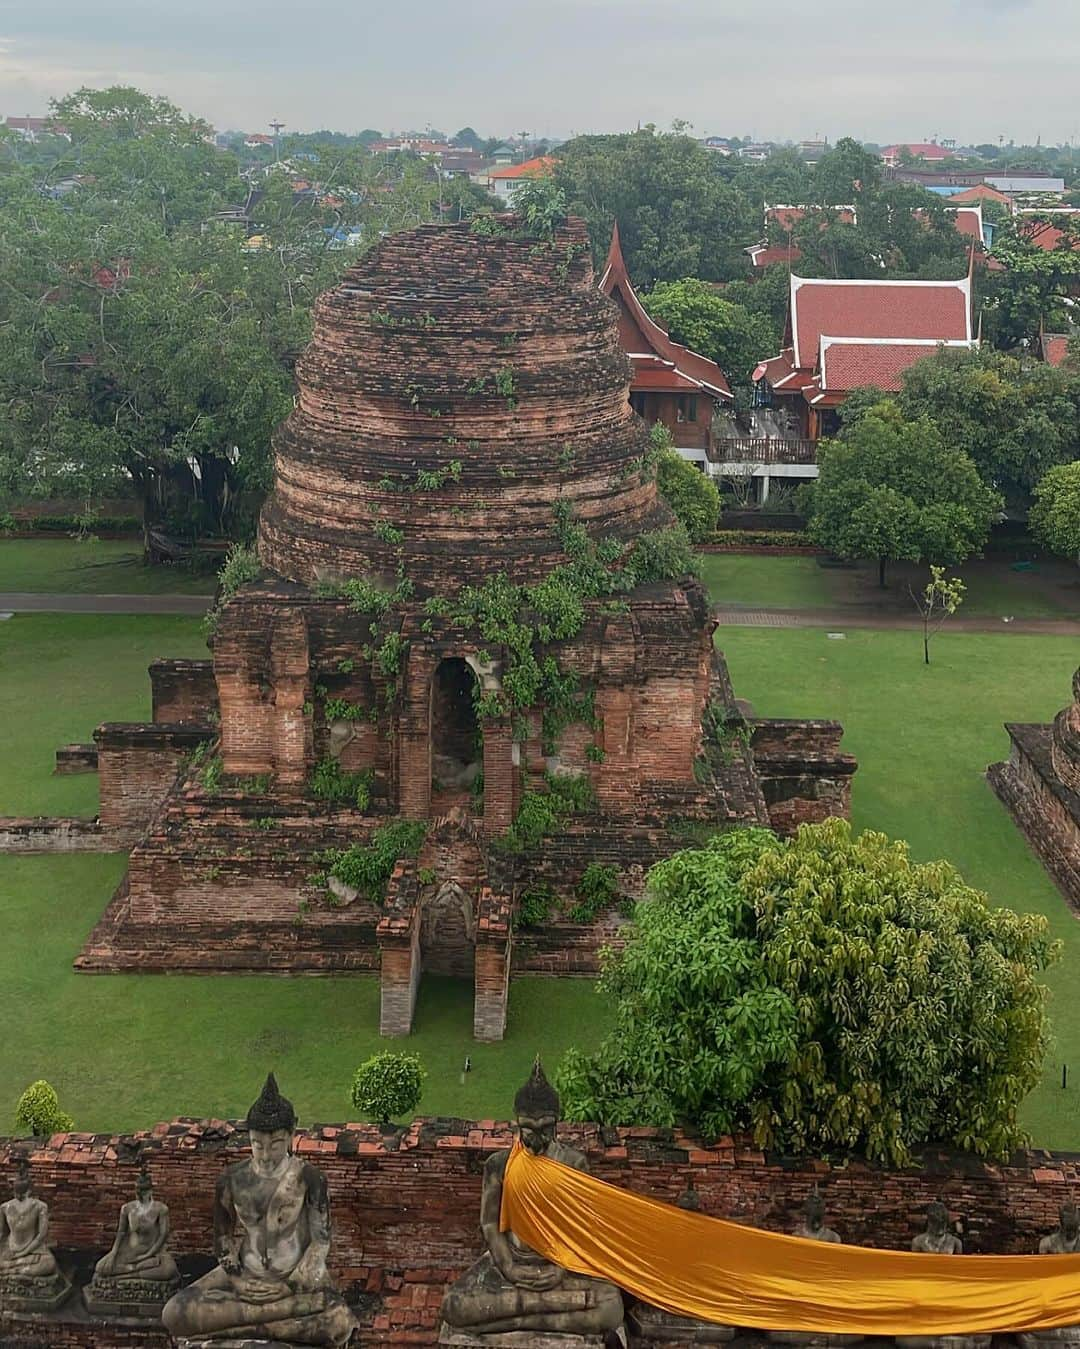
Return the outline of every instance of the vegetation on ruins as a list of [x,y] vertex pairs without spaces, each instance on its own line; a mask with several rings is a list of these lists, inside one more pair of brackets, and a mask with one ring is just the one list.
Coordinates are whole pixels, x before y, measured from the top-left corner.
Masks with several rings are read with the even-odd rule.
[[238,542],[230,548],[218,575],[218,581],[214,604],[208,611],[204,619],[204,627],[208,633],[214,633],[221,615],[230,599],[237,593],[242,586],[257,579],[263,569],[254,546]]
[[60,1108],[59,1099],[55,1090],[47,1080],[39,1079],[28,1086],[21,1095],[16,1106],[15,1117],[15,1130],[36,1137],[46,1137],[58,1132],[68,1131],[74,1128],[74,1119]]
[[308,782],[308,789],[312,796],[329,804],[348,804],[363,812],[367,811],[370,805],[370,797],[373,775],[370,771],[349,772],[342,769],[340,762],[335,758],[328,755],[316,763]]
[[419,853],[428,828],[424,822],[400,819],[377,827],[371,834],[367,843],[353,845],[347,849],[329,849],[317,855],[316,860],[323,869],[315,878],[317,882],[324,882],[331,876],[375,903],[383,899],[386,885],[398,861],[405,857],[414,857]]
[[955,565],[983,546],[1003,499],[983,483],[970,456],[946,443],[936,426],[927,417],[907,420],[894,402],[885,400],[846,424],[837,440],[823,443],[819,453],[819,478],[804,491],[810,540],[842,558],[877,558],[880,586],[885,585],[887,563],[896,559]]
[[714,481],[672,449],[666,448],[660,455],[657,466],[657,487],[693,543],[703,543],[715,533],[720,514],[720,495]]
[[858,1152],[895,1165],[907,1164],[924,1144],[949,1144],[1000,1158],[1024,1140],[1017,1111],[1038,1080],[1048,1039],[1044,989],[1036,978],[1059,954],[1042,917],[995,908],[947,862],[914,863],[905,844],[835,819],[803,827],[788,841],[761,829],[735,830],[656,864],[648,876],[648,901],[637,906],[625,951],[608,955],[601,987],[614,1006],[614,1027],[595,1054],[568,1053],[559,1075],[568,1117],[610,1123],[690,1124],[710,1137],[749,1127],[760,1144],[800,1151]]
[[589,863],[575,887],[577,902],[570,910],[568,916],[571,922],[587,924],[593,922],[600,913],[618,901],[619,895],[618,883],[619,871],[617,865],[594,862]]
[[1053,467],[1037,485],[1034,493],[1035,501],[1030,514],[1030,526],[1035,538],[1053,552],[1080,562],[1080,460]]
[[424,1080],[427,1076],[419,1055],[397,1051],[384,1051],[369,1058],[357,1068],[351,1084],[350,1099],[353,1105],[372,1121],[383,1126],[388,1126],[394,1118],[412,1117],[421,1100]]

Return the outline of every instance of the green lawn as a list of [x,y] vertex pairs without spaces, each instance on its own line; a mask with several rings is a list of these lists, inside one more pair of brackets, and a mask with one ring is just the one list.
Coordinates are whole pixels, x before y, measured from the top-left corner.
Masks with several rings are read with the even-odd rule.
[[68,593],[77,594],[214,594],[215,581],[214,575],[196,574],[181,566],[144,566],[139,545],[131,540],[25,539],[0,539],[0,592]]
[[[876,564],[861,564],[855,567],[822,567],[815,556],[780,556],[715,553],[702,556],[703,577],[714,603],[779,608],[875,609],[886,615],[915,616],[908,586],[918,591],[926,580],[926,568],[902,565],[889,568],[886,591],[879,589]],[[1062,562],[1040,561],[1027,570],[1015,570],[1008,561],[993,558],[976,560],[953,570],[968,586],[960,615],[985,618],[1016,617],[1080,618],[1080,568]]]
[[0,705],[5,711],[0,723],[0,814],[56,814],[95,815],[97,807],[97,778],[93,775],[53,777],[55,747],[66,742],[90,740],[94,727],[104,721],[144,720],[150,716],[150,685],[146,667],[156,656],[206,657],[208,653],[199,620],[185,617],[20,614],[0,623]]
[[[378,984],[372,977],[297,978],[250,976],[75,976],[70,964],[122,874],[122,858],[87,856],[0,857],[0,1016],[0,1129],[22,1086],[39,1075],[51,1079],[83,1128],[132,1128],[177,1114],[237,1115],[246,1107],[267,1068],[276,1068],[306,1120],[348,1118],[346,1088],[353,1067],[378,1046]],[[1038,1145],[1080,1148],[1080,1089],[1059,1090],[1062,1062],[1080,1079],[1080,1006],[1072,994],[1080,964],[1080,928],[986,785],[984,767],[1007,752],[1003,720],[1047,720],[1066,702],[1078,648],[1074,638],[942,633],[926,669],[916,633],[857,631],[836,642],[816,630],[726,629],[722,636],[737,691],[765,715],[838,717],[848,728],[844,743],[860,760],[854,798],[855,822],[910,839],[917,857],[947,856],[998,902],[1046,913],[1066,946],[1064,961],[1049,976],[1056,1039],[1042,1087],[1029,1102],[1026,1119]],[[93,812],[95,778],[52,778],[52,750],[62,740],[85,739],[97,721],[145,716],[149,706],[145,666],[154,655],[200,655],[205,649],[196,619],[33,615],[0,622],[0,698],[7,714],[0,723],[0,813]],[[471,1039],[471,991],[465,983],[424,979],[413,1040],[430,1074],[422,1110],[485,1117],[504,1115],[537,1049],[553,1064],[570,1042],[590,1047],[606,1026],[602,1006],[588,981],[517,980],[513,985],[508,1039],[495,1047]],[[460,1081],[466,1054],[474,1070]]]
[[[1012,635],[941,634],[935,641],[932,666],[922,666],[920,638],[913,632],[850,631],[843,641],[829,640],[823,631],[724,629],[722,639],[737,694],[751,698],[759,715],[835,717],[845,725],[844,747],[859,758],[853,802],[854,823],[908,839],[917,858],[947,857],[998,903],[1045,914],[1065,946],[1063,961],[1048,974],[1055,1042],[1047,1061],[1043,1084],[1028,1101],[1024,1119],[1038,1146],[1080,1148],[1080,1006],[1074,994],[1080,967],[1080,923],[1071,913],[982,777],[987,764],[1007,756],[1004,721],[1047,721],[1068,702],[1070,678],[1079,658],[1076,638]],[[1060,1091],[1061,1063],[1070,1065],[1070,1089]]]

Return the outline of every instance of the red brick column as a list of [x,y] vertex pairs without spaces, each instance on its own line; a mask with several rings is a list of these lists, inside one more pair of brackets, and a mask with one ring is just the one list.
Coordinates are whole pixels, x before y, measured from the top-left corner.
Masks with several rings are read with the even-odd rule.
[[474,1038],[483,1041],[501,1041],[505,1034],[512,941],[511,906],[508,896],[495,896],[489,887],[484,887],[479,898],[475,959]]
[[399,807],[402,814],[412,819],[426,819],[431,814],[431,682],[437,663],[432,654],[410,646],[407,659],[403,702],[398,727],[398,761]]
[[628,689],[609,687],[601,690],[597,703],[597,710],[603,725],[597,741],[604,752],[604,761],[591,772],[600,807],[614,811],[628,811],[634,807],[636,775],[631,772],[633,766],[632,733],[633,698]]
[[512,823],[515,809],[515,781],[514,746],[509,718],[485,723],[483,736],[484,800],[483,833],[487,839],[505,833]]
[[221,753],[225,771],[232,774],[256,775],[272,771],[273,760],[269,742],[270,709],[263,696],[258,682],[242,670],[216,672],[221,713]]
[[420,914],[415,859],[397,865],[389,883],[386,903],[387,913],[378,923],[377,938],[381,956],[381,977],[380,1034],[389,1038],[410,1035],[421,968],[419,944],[420,930]]

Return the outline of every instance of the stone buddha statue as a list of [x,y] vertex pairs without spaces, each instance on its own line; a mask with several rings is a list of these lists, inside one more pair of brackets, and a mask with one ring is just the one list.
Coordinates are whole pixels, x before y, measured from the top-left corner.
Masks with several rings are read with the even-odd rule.
[[[533,1251],[511,1231],[500,1232],[500,1216],[504,1177],[510,1151],[495,1152],[485,1164],[481,1203],[481,1227],[487,1249],[477,1262],[448,1290],[442,1302],[440,1343],[453,1345],[506,1346],[622,1344],[623,1302],[619,1289],[607,1281],[570,1273]],[[555,1139],[561,1102],[537,1058],[528,1082],[517,1092],[514,1105],[520,1143],[536,1156],[544,1156],[581,1171],[588,1171],[585,1155]]]
[[345,1346],[357,1325],[353,1315],[333,1285],[326,1265],[331,1239],[329,1203],[325,1179],[320,1172],[292,1154],[292,1137],[297,1118],[290,1102],[281,1096],[272,1073],[247,1115],[252,1158],[226,1169],[218,1182],[215,1198],[215,1251],[218,1267],[170,1299],[161,1316],[166,1329],[186,1347],[236,1340],[254,1346],[261,1342],[294,1346]]
[[37,1311],[53,1310],[63,1303],[71,1291],[71,1284],[59,1269],[54,1255],[48,1244],[48,1206],[33,1195],[29,1163],[24,1157],[16,1160],[12,1198],[0,1205],[0,1305],[15,1310]]
[[163,1304],[177,1291],[180,1283],[179,1271],[167,1248],[170,1232],[169,1210],[165,1204],[154,1199],[150,1173],[144,1167],[136,1179],[136,1197],[121,1208],[116,1236],[111,1249],[96,1265],[91,1284],[84,1291],[84,1299],[89,1310],[97,1314],[159,1315]]
[[[1075,1204],[1067,1203],[1059,1210],[1059,1227],[1052,1233],[1040,1239],[1038,1246],[1038,1254],[1060,1255],[1077,1253],[1080,1249],[1080,1210]],[[1080,1346],[1080,1324],[1022,1333],[1017,1337],[1025,1349],[1051,1349],[1056,1346],[1060,1349],[1064,1346]]]
[[[944,1255],[958,1255],[963,1253],[963,1244],[950,1228],[948,1211],[942,1203],[934,1202],[927,1207],[925,1230],[912,1239],[911,1250],[917,1252]],[[921,1336],[897,1337],[895,1342],[899,1349],[985,1349],[990,1344],[991,1336],[983,1334],[967,1335]]]
[[[676,1345],[724,1343],[734,1338],[736,1332],[733,1326],[702,1321],[668,1312],[646,1303],[639,1303],[630,1311],[629,1318],[632,1329],[646,1342],[671,1343]],[[676,1205],[688,1212],[701,1212],[701,1198],[689,1179],[686,1187],[676,1200]]]
[[[820,1193],[815,1189],[808,1194],[803,1205],[802,1216],[793,1229],[793,1234],[796,1238],[830,1244],[841,1244],[839,1233],[825,1225],[825,1205]],[[834,1349],[859,1343],[863,1337],[857,1335],[798,1331],[772,1331],[767,1333],[767,1338],[774,1343],[798,1346],[808,1346],[812,1349]]]

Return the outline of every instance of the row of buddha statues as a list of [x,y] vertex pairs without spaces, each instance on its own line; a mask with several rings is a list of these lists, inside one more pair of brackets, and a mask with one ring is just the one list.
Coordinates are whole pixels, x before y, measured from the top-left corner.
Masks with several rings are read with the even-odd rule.
[[[154,1197],[149,1171],[139,1171],[134,1199],[122,1205],[113,1246],[98,1262],[82,1295],[88,1312],[101,1317],[132,1317],[161,1323],[182,1349],[224,1349],[228,1345],[341,1348],[353,1341],[358,1323],[327,1270],[331,1233],[327,1185],[322,1173],[293,1154],[296,1113],[271,1074],[247,1116],[251,1157],[223,1170],[214,1200],[214,1269],[185,1288],[169,1248],[169,1210]],[[611,1282],[570,1272],[538,1254],[500,1223],[504,1179],[510,1151],[493,1152],[484,1168],[480,1218],[485,1250],[475,1264],[448,1289],[441,1306],[440,1344],[483,1347],[557,1345],[610,1349],[627,1344],[623,1293]],[[47,1313],[60,1309],[74,1291],[48,1243],[48,1208],[33,1192],[28,1160],[16,1159],[12,1198],[0,1205],[0,1311]],[[538,1061],[514,1100],[518,1138],[525,1150],[587,1172],[585,1155],[557,1139],[560,1101]],[[638,1303],[629,1312],[630,1329],[649,1343],[712,1344],[734,1339],[737,1328],[695,1321]],[[963,1254],[945,1206],[934,1202],[927,1211],[926,1226],[911,1242],[912,1251],[946,1255]],[[1080,1211],[1071,1203],[1061,1208],[1059,1228],[1038,1243],[1039,1254],[1080,1253]],[[810,1241],[840,1243],[840,1235],[827,1225],[823,1199],[813,1191],[792,1234]],[[857,1336],[772,1331],[766,1337],[775,1344],[835,1349],[860,1342]],[[897,1349],[983,1349],[990,1336],[899,1337]],[[1025,1349],[1080,1349],[1080,1325],[1020,1337]],[[690,1185],[677,1202],[686,1209],[700,1209],[698,1194]]]

